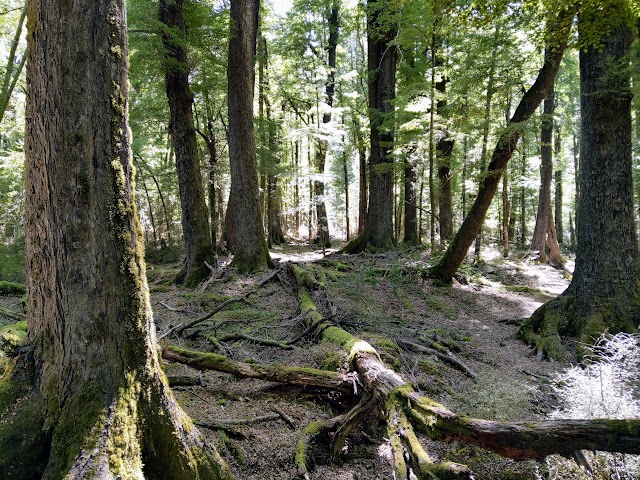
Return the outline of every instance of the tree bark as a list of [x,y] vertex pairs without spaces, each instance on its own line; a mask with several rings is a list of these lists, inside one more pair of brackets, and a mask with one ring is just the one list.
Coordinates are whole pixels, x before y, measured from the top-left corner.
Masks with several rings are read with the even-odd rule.
[[[556,357],[562,357],[564,351],[558,335],[577,336],[581,342],[590,343],[602,332],[635,331],[640,321],[640,301],[638,297],[638,248],[634,222],[633,205],[631,135],[631,96],[628,62],[631,34],[624,15],[625,4],[622,0],[608,3],[604,13],[609,13],[611,18],[618,18],[618,24],[602,39],[601,48],[586,47],[580,50],[581,121],[582,146],[581,151],[580,202],[577,214],[577,247],[576,266],[571,283],[563,295],[540,307],[521,328],[520,333],[527,340],[535,343],[539,352]],[[579,32],[585,37],[593,28],[591,11],[587,5],[578,15]]]
[[541,134],[541,159],[540,176],[541,180],[539,192],[538,207],[536,222],[530,248],[533,251],[539,252],[539,261],[544,263],[548,260],[555,268],[563,268],[564,260],[560,254],[558,242],[556,236],[555,225],[551,208],[551,187],[553,174],[552,143],[554,122],[553,117],[555,106],[554,85],[549,88],[547,96],[544,101]]
[[231,478],[228,469],[175,402],[161,372],[146,281],[140,224],[137,217],[127,113],[128,99],[126,15],[124,0],[81,1],[61,4],[37,0],[30,0],[28,45],[26,135],[26,216],[25,221],[28,286],[27,344],[0,382],[0,468],[7,479],[112,478],[167,478],[180,479]]
[[366,215],[368,204],[368,196],[367,173],[368,169],[366,153],[365,141],[361,131],[360,123],[354,114],[354,126],[356,138],[356,142],[358,151],[359,167],[359,197],[358,220],[358,236],[363,232],[366,219]]
[[[345,253],[357,253],[371,247],[377,250],[385,250],[395,247],[393,223],[393,181],[394,177],[392,149],[394,142],[394,127],[390,126],[394,110],[393,101],[395,97],[397,50],[395,39],[397,32],[396,26],[387,19],[382,25],[379,18],[384,6],[393,11],[394,7],[386,0],[368,0],[369,9],[367,17],[368,37],[369,100],[370,126],[369,203],[364,229],[360,235],[345,246]],[[390,13],[385,12],[385,17]]]
[[255,82],[254,67],[258,22],[259,0],[231,0],[231,10],[232,32],[229,45],[229,58],[227,74],[228,84],[229,148],[231,179],[231,186],[225,226],[227,233],[228,248],[234,252],[233,265],[241,272],[249,272],[267,267],[271,262],[265,239],[260,213],[253,116],[254,80]]
[[410,147],[405,156],[404,163],[404,200],[405,204],[404,219],[404,235],[403,242],[408,245],[415,245],[419,244],[418,229],[416,184],[417,186],[417,172],[414,157],[415,148]]
[[429,276],[448,284],[464,259],[469,248],[480,231],[483,222],[491,202],[497,190],[502,173],[505,169],[515,149],[521,134],[521,124],[531,116],[545,96],[556,75],[567,41],[574,12],[570,10],[563,10],[561,14],[554,22],[549,25],[549,32],[553,40],[553,47],[546,50],[544,63],[535,82],[524,95],[512,117],[507,128],[500,136],[487,171],[482,180],[478,194],[468,214],[442,259],[429,271]]
[[452,202],[451,173],[451,160],[454,144],[454,140],[447,135],[438,141],[437,148],[438,166],[439,202],[439,221],[440,237],[441,241],[449,241],[453,235],[453,211]]
[[[316,207],[317,235],[315,241],[323,248],[330,247],[331,243],[326,205],[324,175],[328,143],[324,136],[328,133],[320,130],[321,137],[316,140],[315,161],[315,167],[319,178],[314,180],[315,202]],[[335,87],[336,57],[339,34],[339,4],[338,0],[333,0],[326,19],[328,28],[327,61],[328,74],[325,84],[325,99],[329,109],[333,106]],[[330,110],[322,115],[322,122],[323,128],[331,121],[332,115]]]
[[189,70],[186,49],[184,44],[186,36],[186,26],[183,14],[183,0],[160,0],[159,9],[159,18],[163,25],[162,38],[164,49],[165,88],[170,110],[169,130],[173,141],[181,205],[183,237],[185,243],[186,255],[184,265],[176,278],[176,282],[186,285],[193,285],[206,278],[210,273],[204,262],[213,262],[214,254],[211,241],[209,221],[205,200],[192,108],[193,98],[189,84]]

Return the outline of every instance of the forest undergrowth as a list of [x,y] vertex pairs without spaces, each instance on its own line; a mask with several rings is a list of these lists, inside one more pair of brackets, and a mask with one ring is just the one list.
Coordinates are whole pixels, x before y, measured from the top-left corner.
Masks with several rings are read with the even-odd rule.
[[[401,374],[417,391],[456,412],[478,418],[509,421],[524,421],[552,417],[577,418],[583,413],[570,402],[579,395],[568,388],[597,389],[585,378],[602,378],[602,370],[570,369],[571,365],[538,360],[531,349],[516,337],[519,322],[569,283],[564,273],[516,256],[508,262],[491,261],[463,269],[460,280],[451,287],[438,287],[420,275],[431,260],[420,250],[382,255],[323,255],[300,246],[290,246],[273,252],[278,262],[294,262],[313,272],[323,294],[314,297],[323,316],[348,332],[369,342],[380,354],[385,364]],[[252,365],[294,366],[344,372],[349,362],[345,352],[333,344],[318,342],[318,332],[305,334],[295,287],[287,277],[279,273],[261,284],[267,274],[239,275],[223,267],[205,284],[191,290],[173,285],[179,264],[148,264],[147,272],[158,335],[166,345],[221,354],[232,360]],[[178,363],[166,363],[166,372],[180,403],[232,467],[237,479],[294,479],[300,474],[295,463],[296,449],[306,427],[313,421],[332,418],[353,408],[351,396],[308,387],[283,384],[194,369]],[[632,461],[623,456],[589,459],[594,475],[575,462],[553,458],[542,464],[531,461],[516,462],[463,443],[443,443],[420,437],[421,442],[435,461],[450,461],[470,466],[476,479],[595,478],[637,478]],[[355,429],[347,439],[337,460],[332,462],[329,445],[315,444],[310,479],[392,479],[392,450],[381,426],[372,417],[363,430]],[[21,310],[19,295],[0,296],[0,306],[12,312]],[[175,328],[217,310],[216,314],[177,335]],[[628,378],[612,374],[608,381],[614,388],[631,384]],[[628,358],[633,340],[626,339],[626,351],[616,350],[618,357]],[[604,352],[604,342],[597,351],[613,363],[614,354]],[[7,326],[18,320],[0,316],[0,323]],[[615,372],[626,370],[618,362]]]

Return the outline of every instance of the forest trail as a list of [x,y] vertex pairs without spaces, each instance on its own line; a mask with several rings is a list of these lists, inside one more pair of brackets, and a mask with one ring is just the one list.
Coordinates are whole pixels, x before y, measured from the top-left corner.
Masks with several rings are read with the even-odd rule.
[[[347,256],[333,253],[323,258],[322,253],[299,245],[273,252],[277,261],[305,263],[327,286],[315,299],[324,314],[348,331],[370,342],[381,353],[383,360],[426,395],[456,411],[481,418],[504,420],[525,420],[541,418],[554,406],[540,381],[559,368],[558,363],[538,362],[531,350],[515,337],[518,320],[527,317],[542,303],[569,284],[561,272],[530,262],[515,260],[501,264],[489,262],[462,271],[469,284],[456,283],[452,288],[437,287],[419,276],[430,260],[421,253]],[[248,379],[239,380],[214,372],[200,372],[179,364],[167,364],[167,373],[171,379],[186,376],[200,385],[174,387],[179,400],[198,425],[219,421],[253,420],[270,415],[273,419],[231,426],[225,434],[219,429],[203,428],[239,478],[250,480],[295,478],[294,453],[302,431],[312,420],[333,417],[351,407],[339,394]],[[306,337],[292,349],[265,346],[246,339],[222,341],[216,350],[210,339],[239,334],[279,341],[290,339],[301,332],[296,294],[285,278],[277,278],[260,287],[243,302],[231,305],[178,338],[175,334],[166,338],[171,344],[204,351],[213,351],[242,362],[339,370],[346,366],[346,355],[336,347]],[[241,276],[224,269],[206,293],[179,288],[170,283],[176,269],[149,266],[148,274],[158,333],[207,313],[223,301],[247,293],[265,275]],[[320,455],[312,479],[392,479],[389,444],[372,430],[350,436],[340,464],[329,464],[327,455]],[[440,460],[450,460],[469,465],[478,479],[511,478],[534,478],[541,466],[532,462],[513,462],[468,445],[447,444],[421,439],[429,452]],[[458,358],[479,375],[477,380],[437,358],[409,350],[404,341],[418,342],[436,339],[456,345]],[[293,421],[294,428],[277,416],[279,410]]]

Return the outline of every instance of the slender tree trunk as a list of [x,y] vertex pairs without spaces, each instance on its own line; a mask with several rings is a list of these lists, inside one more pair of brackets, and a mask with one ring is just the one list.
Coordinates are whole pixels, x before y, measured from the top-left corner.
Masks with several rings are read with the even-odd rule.
[[359,166],[359,198],[358,221],[358,236],[362,233],[365,223],[368,204],[368,194],[367,175],[368,167],[367,163],[365,142],[361,132],[361,128],[356,116],[354,116],[354,128],[356,132],[356,142],[358,150]]
[[631,93],[628,63],[632,37],[624,14],[627,2],[616,0],[607,4],[602,12],[599,7],[584,6],[578,17],[579,32],[584,36],[591,35],[595,12],[608,18],[618,18],[618,22],[594,49],[591,45],[580,50],[581,126],[582,146],[581,150],[580,203],[577,214],[577,251],[575,271],[570,285],[562,295],[540,307],[521,328],[520,333],[527,340],[535,343],[539,351],[554,357],[562,357],[563,350],[559,335],[576,336],[581,342],[592,343],[604,330],[614,334],[620,331],[633,332],[640,322],[640,301],[638,295],[638,246],[634,223],[631,140]]
[[526,204],[526,191],[525,182],[527,170],[527,150],[526,133],[523,133],[521,146],[522,150],[521,174],[520,199],[520,242],[523,246],[526,245],[527,229]]
[[276,125],[271,116],[271,103],[269,99],[270,92],[268,70],[268,51],[265,37],[261,34],[259,38],[260,45],[259,54],[260,90],[261,94],[260,105],[264,110],[263,123],[263,129],[265,133],[263,141],[263,166],[266,170],[267,193],[266,197],[267,207],[267,238],[268,246],[280,245],[286,242],[283,231],[281,219],[281,194],[278,179],[280,159],[279,159],[276,129]]
[[429,98],[430,102],[429,117],[429,176],[428,180],[429,188],[429,205],[430,211],[429,215],[430,221],[430,247],[432,250],[437,248],[436,243],[436,201],[437,197],[434,180],[434,175],[436,148],[434,141],[435,111],[436,98],[435,100],[436,84],[436,36],[433,32],[431,40],[431,64],[430,87],[430,94]]
[[186,49],[184,45],[186,34],[186,26],[183,14],[183,0],[160,0],[159,18],[163,25],[162,34],[165,59],[165,85],[170,111],[169,128],[173,142],[181,204],[183,234],[186,251],[184,266],[176,278],[177,283],[192,285],[209,276],[209,269],[204,265],[204,261],[213,262],[213,248],[211,242],[209,220],[205,201],[192,108],[193,97],[190,89],[188,76],[189,72]]
[[462,219],[465,219],[467,212],[467,194],[466,190],[467,172],[468,168],[467,164],[468,160],[468,139],[465,134],[463,141],[463,163],[462,167],[461,190]]
[[[487,83],[487,88],[485,100],[485,109],[483,122],[482,145],[480,161],[480,185],[483,185],[486,166],[488,146],[489,129],[491,121],[491,108],[494,91],[496,62],[496,56],[492,54]],[[474,254],[476,259],[480,260],[482,240],[482,224],[475,238],[475,245]],[[500,32],[500,24],[496,24],[494,38],[497,43]]]
[[[324,174],[328,142],[323,138],[319,138],[316,143],[315,162],[316,171],[320,177],[314,181],[316,211],[317,231],[318,237],[316,241],[322,248],[329,247],[331,243],[325,197],[325,189]],[[338,0],[333,0],[330,8],[328,12],[327,25],[329,30],[327,50],[327,61],[328,75],[325,85],[325,98],[330,109],[333,105],[335,89],[336,56],[339,34],[339,4]],[[331,120],[331,111],[329,110],[322,115],[322,123],[324,128]],[[320,132],[324,136],[325,132]]]
[[417,182],[417,174],[414,156],[415,148],[411,148],[405,156],[404,163],[404,192],[405,208],[404,237],[403,242],[408,245],[417,245],[419,242],[418,234],[416,186]]
[[370,143],[371,155],[369,165],[369,203],[364,231],[344,248],[347,253],[357,253],[370,246],[379,250],[389,249],[395,247],[393,223],[393,184],[394,178],[392,148],[394,141],[393,128],[385,127],[389,122],[394,110],[393,103],[395,96],[397,49],[395,42],[397,31],[395,25],[386,22],[382,26],[378,19],[381,11],[378,7],[387,4],[391,9],[395,7],[382,0],[368,0],[370,6],[367,19],[368,31],[368,67],[370,72],[369,79],[369,103],[371,136]]
[[547,96],[544,101],[541,135],[541,165],[540,169],[541,183],[539,191],[538,208],[535,226],[530,249],[539,252],[539,259],[542,263],[547,261],[547,246],[548,248],[548,260],[555,268],[563,268],[564,260],[560,254],[555,229],[555,225],[551,208],[551,188],[553,172],[552,149],[553,128],[554,124],[553,117],[555,106],[554,89],[553,84],[549,89]]
[[153,205],[152,205],[145,177],[143,171],[143,169],[139,169],[140,176],[145,194],[146,199],[149,210],[149,215],[152,228],[153,237],[154,241],[154,248],[158,248],[158,239],[156,226],[155,219],[153,211]]
[[[342,169],[344,185],[345,205],[345,213],[346,235],[346,240],[349,241],[350,237],[350,229],[349,206],[349,186],[348,163],[348,158],[346,148],[342,154]],[[343,144],[344,142],[344,136],[343,138]]]
[[453,209],[452,205],[451,170],[451,159],[453,152],[454,140],[445,135],[437,144],[438,164],[439,196],[439,220],[440,238],[442,242],[450,240],[453,236]]
[[254,79],[254,65],[260,0],[231,0],[231,19],[233,27],[229,45],[229,59],[227,72],[228,88],[229,150],[231,178],[231,186],[225,226],[229,235],[229,245],[234,253],[233,265],[241,272],[249,272],[264,268],[272,263],[266,244],[259,203],[258,180],[253,117]]
[[555,226],[557,239],[559,244],[564,243],[563,226],[563,190],[562,185],[563,169],[560,164],[561,142],[561,130],[559,125],[556,129],[554,139],[554,153],[557,164],[557,169],[554,174],[555,182],[555,198],[554,200],[555,212],[554,216],[555,220]]
[[300,156],[299,147],[299,141],[296,140],[294,146],[294,174],[295,178],[294,193],[294,236],[297,240],[300,236],[300,198],[299,175],[300,168],[299,163]]
[[28,2],[25,0],[14,36],[10,46],[1,90],[0,91],[0,125],[10,101],[15,86],[25,64],[27,56],[25,53],[16,66],[15,59],[17,51],[22,35],[24,23],[27,15]]
[[2,380],[0,407],[0,472],[7,479],[164,478],[181,479],[232,478],[227,468],[174,400],[162,374],[146,281],[140,225],[137,216],[127,114],[128,102],[126,14],[123,0],[91,0],[63,3],[29,0],[26,149],[26,213],[25,222],[28,288],[27,342],[24,349]]
[[509,160],[514,152],[521,133],[518,127],[532,115],[545,96],[556,75],[567,41],[574,12],[570,10],[562,13],[549,28],[549,33],[556,33],[553,37],[554,48],[550,48],[546,51],[544,63],[535,82],[524,95],[510,121],[509,126],[500,137],[492,156],[487,173],[484,177],[474,204],[448,249],[438,264],[431,269],[430,276],[444,282],[449,283],[465,257],[468,250],[480,230],[488,209],[499,184],[502,172],[506,169]]

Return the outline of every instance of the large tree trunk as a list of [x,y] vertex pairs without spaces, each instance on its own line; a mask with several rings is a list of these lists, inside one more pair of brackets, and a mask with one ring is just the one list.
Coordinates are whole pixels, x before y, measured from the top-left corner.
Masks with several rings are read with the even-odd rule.
[[127,116],[128,98],[126,14],[123,0],[91,0],[63,3],[29,0],[28,92],[26,138],[26,213],[25,224],[29,299],[27,343],[0,382],[0,469],[5,479],[163,478],[184,479],[231,478],[227,468],[176,403],[164,380],[158,355],[146,281],[141,232],[134,201],[133,172]]
[[369,101],[370,123],[369,202],[365,224],[362,233],[345,247],[346,253],[357,253],[369,247],[379,250],[391,249],[395,246],[393,223],[393,181],[394,177],[392,149],[394,142],[394,134],[390,119],[394,110],[393,101],[395,97],[396,69],[398,49],[395,43],[397,28],[390,22],[380,23],[379,18],[382,12],[381,4],[393,8],[386,0],[368,0],[369,6],[367,18],[368,37]]
[[209,221],[205,200],[192,107],[193,99],[189,84],[189,70],[186,49],[184,43],[186,35],[186,26],[182,10],[183,0],[160,0],[159,18],[163,25],[162,32],[165,60],[165,86],[170,112],[169,130],[173,141],[181,205],[183,234],[186,252],[184,265],[175,282],[187,285],[193,285],[207,277],[210,273],[204,262],[213,262],[213,249],[211,241]]
[[497,190],[502,173],[505,169],[515,149],[521,134],[521,126],[535,111],[546,95],[556,75],[567,41],[574,12],[563,10],[560,16],[548,27],[553,47],[548,48],[545,52],[544,63],[535,82],[524,95],[509,122],[508,128],[500,136],[487,171],[481,182],[479,191],[475,201],[452,242],[438,264],[433,267],[429,273],[431,277],[446,283],[450,282],[464,259],[469,248],[480,231],[490,204]]
[[227,74],[228,83],[229,149],[231,177],[231,187],[225,224],[227,245],[234,253],[233,265],[241,272],[248,272],[264,268],[271,262],[265,239],[260,213],[253,116],[254,80],[254,61],[256,54],[256,43],[260,0],[231,0],[232,32],[229,47],[229,58]]
[[543,104],[543,118],[540,138],[541,142],[541,159],[540,176],[541,180],[539,192],[538,207],[536,222],[532,239],[530,249],[539,252],[539,262],[549,261],[555,268],[563,268],[564,260],[560,254],[551,207],[551,188],[553,172],[552,147],[553,129],[554,125],[553,116],[555,108],[554,88],[552,84]]
[[[524,338],[535,343],[539,352],[560,358],[564,350],[560,344],[559,335],[577,336],[582,342],[590,342],[602,332],[634,331],[640,322],[640,301],[638,297],[638,249],[634,223],[633,204],[631,140],[631,96],[628,65],[631,33],[623,16],[602,41],[602,48],[584,47],[580,52],[581,128],[582,136],[580,184],[580,202],[577,214],[577,250],[576,265],[571,284],[564,294],[539,308],[520,330]],[[582,35],[593,28],[587,6],[579,15],[579,28]],[[611,18],[620,18],[619,12],[624,12],[625,2],[616,1],[606,5]]]

